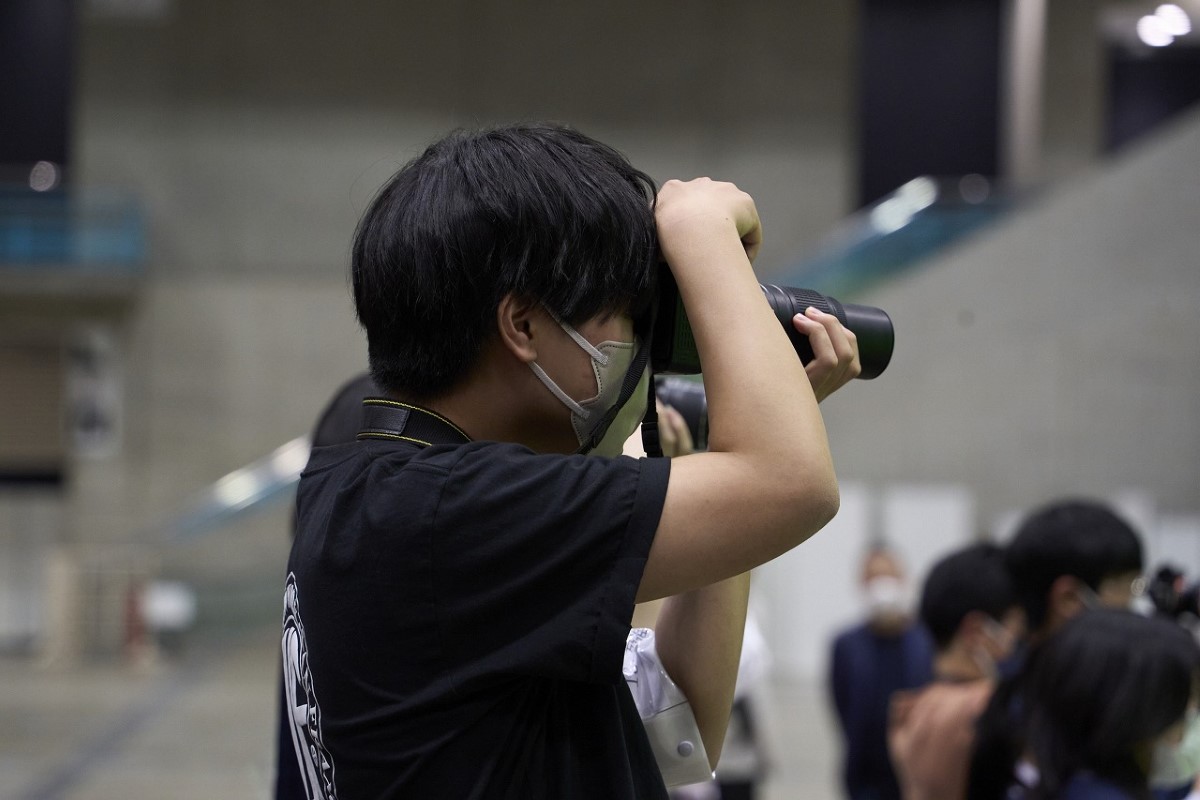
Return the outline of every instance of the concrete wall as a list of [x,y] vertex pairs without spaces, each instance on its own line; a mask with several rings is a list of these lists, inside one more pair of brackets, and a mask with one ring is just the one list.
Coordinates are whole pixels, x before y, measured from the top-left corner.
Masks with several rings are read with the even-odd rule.
[[980,237],[863,298],[892,312],[897,329],[897,351],[888,372],[872,384],[859,386],[830,402],[827,413],[842,471],[864,481],[960,481],[977,494],[981,523],[989,527],[1008,512],[1068,492],[1113,497],[1130,488],[1146,490],[1162,511],[1195,511],[1200,502],[1200,367],[1193,343],[1200,339],[1200,322],[1193,306],[1200,295],[1200,216],[1200,115],[1193,114],[1107,166],[1060,185]]
[[350,2],[333,4],[205,2],[173,4],[174,10],[158,22],[135,24],[109,18],[94,19],[83,28],[77,144],[83,181],[131,185],[141,191],[153,214],[154,272],[265,272],[293,276],[300,270],[328,276],[341,271],[353,223],[380,182],[433,138],[454,126],[533,118],[563,119],[616,145],[660,179],[705,174],[734,178],[762,197],[780,262],[845,213],[849,177],[853,4],[822,10],[803,4],[770,3],[737,10],[718,2],[671,5],[621,2],[579,7],[547,2],[500,4],[463,0],[432,4]]

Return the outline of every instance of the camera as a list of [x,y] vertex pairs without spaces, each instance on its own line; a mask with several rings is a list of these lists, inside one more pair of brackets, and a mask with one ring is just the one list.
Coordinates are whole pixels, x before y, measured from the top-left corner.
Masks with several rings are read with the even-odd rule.
[[[655,394],[662,403],[677,409],[687,424],[697,450],[707,449],[708,424],[707,403],[703,384],[697,380],[679,376],[694,375],[702,371],[699,355],[680,295],[670,270],[665,268],[660,272],[650,359],[655,382]],[[889,364],[894,346],[894,330],[890,317],[881,309],[865,305],[843,304],[834,298],[809,289],[759,284],[766,300],[786,333],[802,363],[808,363],[814,356],[807,337],[797,332],[791,318],[811,306],[833,315],[857,337],[862,370],[858,378],[869,379],[877,377]]]
[[[792,318],[810,306],[833,315],[857,337],[862,370],[858,378],[869,379],[877,377],[889,364],[894,346],[894,330],[890,317],[881,309],[866,305],[844,304],[834,298],[809,289],[760,284],[766,300],[785,331],[802,363],[808,363],[814,356],[807,337],[795,330]],[[660,273],[656,314],[652,342],[651,363],[652,371],[657,374],[695,374],[702,371],[699,355],[680,295],[670,270],[665,268]]]
[[1146,593],[1158,614],[1178,620],[1183,614],[1190,614],[1200,618],[1200,584],[1194,583],[1188,586],[1183,572],[1169,565],[1162,565],[1146,586]]

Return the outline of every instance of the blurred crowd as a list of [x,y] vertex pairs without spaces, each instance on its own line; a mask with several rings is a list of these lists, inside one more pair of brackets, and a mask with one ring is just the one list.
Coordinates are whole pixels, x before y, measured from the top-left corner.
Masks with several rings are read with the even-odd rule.
[[944,556],[928,573],[914,608],[900,561],[884,545],[873,546],[864,559],[861,580],[868,611],[866,621],[838,635],[832,649],[829,683],[843,738],[842,785],[849,800],[1103,800],[1200,798],[1200,727],[1196,723],[1200,691],[1200,648],[1179,602],[1182,588],[1179,572],[1164,572],[1147,591],[1140,537],[1113,509],[1097,501],[1066,499],[1032,511],[1006,547],[975,543]]

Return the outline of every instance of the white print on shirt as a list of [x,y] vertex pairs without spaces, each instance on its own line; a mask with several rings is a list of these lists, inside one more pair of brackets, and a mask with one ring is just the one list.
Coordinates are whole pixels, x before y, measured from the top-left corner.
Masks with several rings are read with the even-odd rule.
[[308,800],[336,800],[337,796],[332,758],[323,743],[321,728],[321,714],[308,665],[308,649],[300,614],[297,582],[294,573],[288,573],[285,589],[282,645],[285,698],[293,741]]

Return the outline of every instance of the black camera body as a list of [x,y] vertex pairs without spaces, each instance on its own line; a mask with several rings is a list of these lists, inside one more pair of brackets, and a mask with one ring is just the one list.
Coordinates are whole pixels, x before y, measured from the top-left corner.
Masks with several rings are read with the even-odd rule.
[[[811,306],[834,316],[857,337],[862,370],[858,378],[871,379],[881,374],[890,362],[894,347],[894,330],[890,317],[881,309],[866,305],[844,304],[833,298],[810,289],[760,284],[765,297],[803,364],[814,358],[808,338],[796,331],[791,319]],[[651,367],[654,374],[695,374],[702,371],[699,354],[678,289],[668,268],[660,273],[655,323],[652,340]]]
[[[698,350],[678,289],[669,269],[664,268],[660,275],[651,354],[651,366],[655,376],[655,389],[658,399],[677,410],[688,425],[695,447],[700,451],[707,447],[707,403],[703,384],[696,380],[681,376],[697,374],[702,371]],[[862,370],[858,378],[869,379],[877,377],[889,364],[894,346],[894,329],[889,316],[881,309],[863,305],[843,304],[834,298],[809,289],[760,284],[766,300],[785,331],[802,363],[806,363],[814,357],[808,338],[796,331],[791,319],[810,305],[835,316],[857,337]]]

